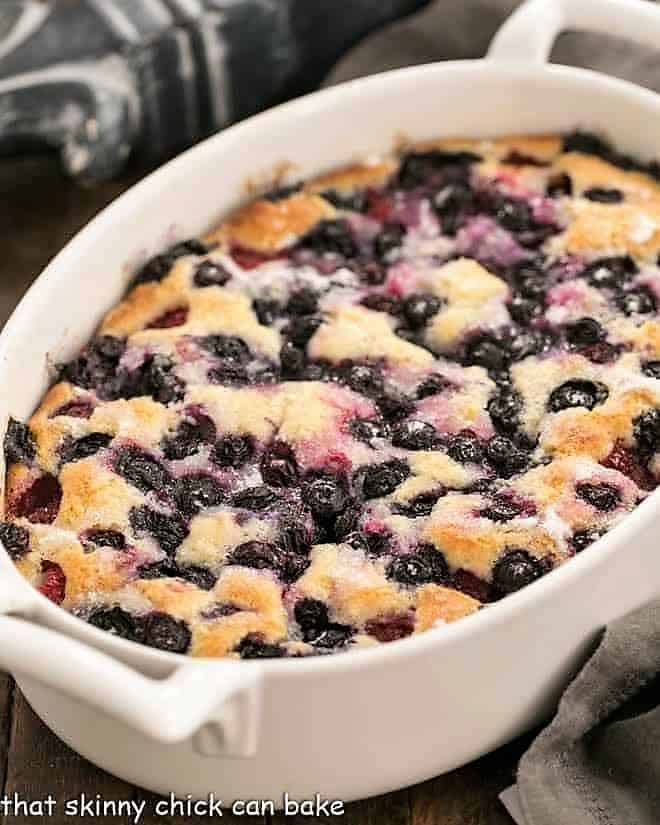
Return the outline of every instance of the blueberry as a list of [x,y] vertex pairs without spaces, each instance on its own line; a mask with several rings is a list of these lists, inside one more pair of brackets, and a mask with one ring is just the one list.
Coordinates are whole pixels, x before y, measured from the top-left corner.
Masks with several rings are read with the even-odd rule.
[[322,318],[313,315],[307,316],[294,317],[282,331],[283,335],[292,343],[298,347],[304,348],[322,323]]
[[239,545],[232,551],[227,560],[227,564],[234,564],[255,569],[267,569],[278,570],[282,559],[281,553],[275,545],[270,543],[252,540]]
[[376,420],[368,419],[353,419],[349,424],[349,431],[353,437],[360,441],[369,445],[373,446],[372,442],[376,439],[387,438],[388,432],[388,428],[382,423]]
[[347,541],[349,536],[354,534],[358,530],[360,518],[362,511],[360,506],[356,503],[349,503],[342,512],[337,515],[334,521],[333,530],[333,538],[338,542]]
[[293,450],[287,443],[279,441],[273,444],[263,455],[260,462],[260,469],[263,480],[266,484],[276,487],[288,487],[294,485],[298,478],[298,465]]
[[444,584],[449,580],[449,570],[443,554],[431,544],[423,544],[418,546],[416,552],[395,557],[386,568],[387,577],[402,584],[416,586],[428,583]]
[[638,268],[631,256],[615,256],[597,259],[588,264],[582,272],[582,276],[586,278],[591,285],[597,288],[620,289],[630,277],[638,272]]
[[114,470],[127,481],[144,493],[153,492],[166,492],[172,487],[172,479],[168,472],[158,460],[137,447],[122,447],[116,451],[113,461]]
[[579,379],[574,379],[565,382],[553,390],[548,400],[548,409],[552,412],[558,412],[565,409],[577,407],[584,407],[590,410],[607,399],[609,391],[603,383]]
[[405,462],[398,460],[392,460],[379,464],[368,465],[358,470],[357,476],[361,482],[362,491],[365,499],[379,498],[391,494],[409,475],[409,467]]
[[523,549],[512,548],[507,550],[495,563],[493,569],[493,584],[498,592],[503,595],[507,595],[521,589],[542,576],[543,572],[543,566],[539,560]]
[[660,447],[660,409],[650,409],[643,413],[634,420],[634,434],[638,448],[643,455],[648,457],[654,454]]
[[419,494],[404,504],[393,505],[392,512],[398,515],[402,515],[411,518],[429,517],[437,501],[444,493],[444,489],[438,489]]
[[620,189],[613,188],[593,187],[583,191],[583,197],[594,202],[605,204],[616,204],[620,203],[624,200],[624,196]]
[[306,357],[304,351],[295,345],[290,341],[285,341],[280,350],[279,356],[282,376],[285,380],[289,380],[302,377],[306,364]]
[[527,466],[529,459],[528,454],[516,446],[512,440],[502,435],[496,435],[486,444],[486,455],[491,464],[494,466],[499,476],[505,478],[509,478],[517,473],[522,471]]
[[347,221],[342,219],[326,220],[320,222],[302,238],[300,245],[304,248],[310,249],[320,255],[328,253],[341,255],[345,258],[351,258],[355,256],[358,250],[352,235],[350,227]]
[[445,186],[432,197],[432,208],[440,223],[443,234],[453,237],[464,222],[465,218],[476,211],[476,199],[475,194],[467,181],[456,181]]
[[255,299],[252,306],[255,313],[260,324],[268,326],[272,325],[281,313],[281,307],[277,300],[271,299]]
[[61,378],[85,389],[95,389],[103,386],[112,379],[116,377],[119,361],[124,353],[126,345],[124,340],[109,336],[103,336],[90,343],[81,353],[78,357],[61,368]]
[[288,584],[295,582],[306,571],[310,564],[309,558],[299,554],[284,553],[281,560],[278,572],[282,581]]
[[190,645],[191,637],[191,632],[186,621],[178,620],[166,613],[158,612],[152,612],[146,619],[144,627],[144,643],[149,646],[172,653],[186,653]]
[[469,463],[478,463],[482,461],[484,456],[484,451],[482,441],[472,432],[467,430],[451,436],[448,441],[447,446],[447,454],[454,460],[462,464]]
[[406,319],[411,328],[416,329],[422,328],[439,310],[441,306],[441,302],[439,298],[429,293],[412,293],[403,301],[403,312]]
[[190,517],[205,509],[217,506],[223,502],[225,498],[224,491],[216,479],[204,473],[198,473],[183,476],[177,479],[174,488],[174,495],[178,507],[185,516]]
[[264,485],[260,485],[245,489],[234,495],[232,503],[234,507],[257,511],[267,508],[277,500],[277,496],[274,491]]
[[58,409],[49,417],[66,416],[84,419],[90,418],[94,410],[94,406],[91,401],[81,398],[75,398]]
[[8,422],[3,444],[4,447],[5,459],[7,463],[28,463],[32,461],[36,454],[36,444],[33,436],[28,426],[11,417]]
[[318,305],[318,298],[315,292],[307,286],[292,293],[287,302],[285,309],[288,314],[297,316],[310,315],[316,312]]
[[480,155],[467,151],[444,151],[436,149],[424,152],[410,152],[403,157],[398,174],[398,183],[401,188],[408,190],[425,184],[441,182],[445,178],[460,180],[466,180],[469,174],[469,164],[481,161]]
[[437,439],[437,435],[434,427],[426,422],[415,420],[407,420],[395,426],[392,433],[392,444],[397,447],[409,450],[427,450],[432,449],[435,444]]
[[498,431],[510,434],[518,428],[520,416],[523,406],[522,399],[518,393],[511,388],[503,387],[500,391],[489,400],[487,408],[494,426]]
[[588,317],[584,317],[567,326],[566,331],[566,336],[569,343],[577,347],[588,346],[600,342],[606,335],[605,331],[599,322],[592,318]]
[[490,335],[482,334],[478,334],[469,340],[466,345],[464,361],[466,365],[475,365],[483,367],[490,371],[498,371],[506,369],[510,360],[510,355],[504,342],[497,339]]
[[137,571],[138,578],[151,580],[161,578],[171,578],[180,577],[181,573],[179,567],[172,558],[167,557],[160,561],[149,564],[141,565]]
[[491,588],[490,584],[469,571],[460,569],[455,572],[450,585],[457,590],[483,603],[486,603],[492,600]]
[[548,351],[554,343],[554,337],[549,331],[540,329],[529,329],[518,331],[511,339],[509,343],[510,356],[512,361],[519,361],[531,356],[540,354]]
[[451,386],[451,382],[441,375],[437,374],[431,374],[420,383],[416,390],[416,398],[421,400],[421,399],[438,394]]
[[573,189],[571,177],[565,173],[560,173],[549,179],[546,189],[546,195],[553,198],[573,195],[572,194]]
[[216,435],[216,427],[211,418],[202,414],[196,414],[192,420],[183,419],[173,435],[164,437],[161,443],[161,448],[167,460],[180,460],[193,455],[205,444],[213,443]]
[[82,537],[83,544],[87,550],[93,550],[96,546],[101,547],[109,547],[113,549],[120,550],[126,549],[126,538],[122,532],[112,529],[93,529],[85,531]]
[[310,550],[311,538],[310,532],[307,528],[304,521],[305,517],[303,513],[297,513],[299,521],[295,521],[291,518],[282,518],[279,524],[279,543],[286,552],[290,554],[308,555]]
[[74,462],[91,456],[95,454],[100,450],[106,448],[113,441],[113,436],[105,433],[94,432],[73,441],[65,441],[60,450],[60,456],[63,463]]
[[217,357],[233,361],[240,364],[244,364],[250,360],[250,350],[244,340],[236,336],[230,336],[217,334],[213,334],[198,339],[198,342],[201,347]]
[[626,316],[650,314],[655,312],[657,307],[657,303],[655,295],[647,287],[641,286],[635,289],[621,293],[617,298],[617,304],[621,310]]
[[310,642],[317,648],[329,649],[342,647],[346,645],[354,633],[353,629],[349,626],[336,623],[331,623],[315,638]]
[[321,476],[308,483],[303,491],[303,498],[316,519],[323,520],[333,518],[342,512],[346,507],[348,500],[347,486],[343,479],[333,476]]
[[514,289],[523,297],[541,304],[546,292],[548,285],[548,276],[541,268],[541,263],[524,259],[512,265],[507,271],[507,278],[512,281]]
[[97,391],[104,399],[131,398],[143,396],[149,396],[160,403],[165,404],[182,399],[183,393],[183,386],[174,373],[174,365],[170,359],[162,355],[154,355],[146,358],[138,369],[131,371],[120,371],[115,379]]
[[184,522],[174,516],[169,516],[144,505],[137,507],[133,507],[129,514],[129,522],[133,531],[137,534],[146,533],[150,535],[156,540],[163,551],[170,555],[174,553],[178,547],[186,538],[188,534],[188,529]]
[[401,310],[401,302],[397,298],[379,293],[372,293],[362,298],[361,305],[374,311],[386,313],[393,315],[397,315]]
[[598,510],[603,511],[609,511],[615,508],[619,503],[621,499],[621,495],[619,489],[613,485],[605,482],[597,483],[581,482],[576,487],[576,492],[578,496]]
[[294,611],[294,616],[302,631],[305,641],[309,641],[319,635],[329,624],[328,609],[324,602],[311,598],[305,598],[300,600],[295,604]]
[[146,262],[138,272],[133,281],[133,286],[140,284],[162,280],[168,273],[178,258],[188,255],[203,255],[209,251],[207,246],[195,239],[192,239],[175,244],[165,252],[155,256]]
[[230,280],[231,276],[229,272],[220,264],[210,261],[204,261],[196,267],[193,277],[193,282],[195,286],[201,288],[211,286],[223,286]]
[[526,231],[535,226],[535,222],[530,207],[525,201],[497,196],[493,202],[495,218],[504,228],[512,232],[518,233]]
[[414,404],[409,398],[395,391],[388,391],[377,397],[376,402],[381,414],[386,421],[393,423],[402,420],[412,413],[414,409]]
[[349,193],[339,191],[335,189],[329,189],[320,193],[323,198],[331,203],[335,208],[360,212],[366,211],[368,204],[368,199],[365,193],[361,191],[356,191]]
[[382,373],[378,366],[367,364],[358,364],[346,363],[339,366],[338,372],[339,378],[353,390],[368,397],[373,397],[378,395],[382,392],[384,384]]
[[211,454],[211,460],[220,467],[229,467],[237,469],[244,465],[252,456],[254,452],[254,441],[252,437],[248,435],[227,435],[220,439],[215,446]]
[[365,625],[365,632],[369,635],[374,637],[383,643],[394,641],[398,639],[404,638],[412,634],[414,630],[414,619],[412,613],[402,613],[400,614],[388,615],[369,620]]
[[118,606],[111,608],[103,608],[97,609],[91,613],[87,620],[91,625],[121,638],[136,641],[142,641],[142,628],[140,623],[129,613]]
[[247,384],[250,380],[245,366],[229,359],[223,361],[217,366],[210,368],[207,374],[207,378],[208,382],[215,385],[230,386],[239,386]]
[[185,566],[178,569],[178,576],[195,585],[202,590],[209,591],[213,589],[218,578],[207,568],[196,566]]
[[280,658],[286,656],[286,650],[279,645],[268,643],[258,634],[254,633],[248,633],[240,642],[235,649],[239,654],[242,659]]
[[521,505],[512,499],[504,496],[496,496],[489,504],[480,511],[480,516],[498,522],[506,522],[520,515],[521,511]]
[[573,534],[570,540],[570,543],[575,553],[580,553],[602,536],[602,532],[595,528],[586,528],[577,531]]
[[660,361],[647,361],[642,364],[642,370],[643,374],[649,377],[654,378],[660,380]]
[[385,258],[394,250],[401,247],[406,230],[404,225],[400,223],[386,223],[383,227],[380,232],[374,239],[373,243],[376,256],[381,259]]
[[11,559],[16,561],[26,555],[29,549],[29,533],[26,528],[11,522],[0,522],[0,540]]
[[526,325],[531,321],[542,313],[543,307],[539,304],[537,300],[516,295],[512,299],[508,307],[512,319],[519,324]]

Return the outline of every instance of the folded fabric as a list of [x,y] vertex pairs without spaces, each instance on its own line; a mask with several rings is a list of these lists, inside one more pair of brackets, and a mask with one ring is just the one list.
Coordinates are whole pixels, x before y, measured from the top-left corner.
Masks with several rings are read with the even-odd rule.
[[502,800],[518,825],[657,825],[660,821],[660,599],[612,623],[606,630],[599,647],[563,695],[554,719],[535,740],[520,762],[516,786],[503,793]]

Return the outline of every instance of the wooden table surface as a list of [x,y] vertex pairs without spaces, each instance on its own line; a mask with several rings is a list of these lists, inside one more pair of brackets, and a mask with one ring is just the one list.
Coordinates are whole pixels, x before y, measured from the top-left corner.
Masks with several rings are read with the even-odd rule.
[[[122,179],[93,189],[83,189],[61,177],[53,157],[38,157],[0,160],[0,326],[4,322],[22,294],[48,261],[84,223],[140,176],[135,170]],[[147,807],[140,823],[181,825],[194,820],[175,817],[163,818],[153,813],[157,798],[99,770],[65,746],[37,718],[9,677],[0,674],[0,779],[5,795],[19,794],[24,799],[41,799],[51,793],[58,799],[97,794],[109,800],[147,799]],[[315,819],[276,815],[274,822],[295,825],[324,821],[358,825],[511,825],[511,821],[498,800],[498,793],[512,782],[515,766],[529,739],[513,743],[457,771],[409,789],[347,806],[344,816]],[[60,810],[51,817],[0,815],[0,823],[70,825],[74,821]],[[125,818],[101,817],[89,821],[97,825],[114,825],[129,821]],[[223,821],[233,823],[250,819],[224,814]],[[194,819],[198,822],[219,821],[212,817]],[[442,711],[439,707],[437,724],[442,724]]]

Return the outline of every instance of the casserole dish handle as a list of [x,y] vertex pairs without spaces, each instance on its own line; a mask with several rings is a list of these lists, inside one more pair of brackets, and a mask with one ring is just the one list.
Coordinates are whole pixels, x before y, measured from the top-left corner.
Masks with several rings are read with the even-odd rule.
[[553,44],[559,34],[567,30],[582,30],[618,36],[657,48],[660,38],[660,12],[654,3],[641,0],[527,0],[501,26],[491,43],[487,58],[505,62],[542,64],[548,61]]
[[89,645],[21,617],[31,613],[35,603],[25,593],[12,587],[10,582],[2,581],[0,585],[0,668],[19,676],[23,675],[121,721],[138,732],[162,743],[172,744],[191,738],[195,750],[205,756],[251,756],[256,752],[260,715],[262,673],[257,663],[185,660],[166,679],[152,679]]

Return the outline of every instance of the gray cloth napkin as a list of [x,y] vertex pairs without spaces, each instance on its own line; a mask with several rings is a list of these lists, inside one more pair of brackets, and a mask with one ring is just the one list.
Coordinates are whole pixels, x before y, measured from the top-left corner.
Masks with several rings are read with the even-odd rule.
[[[501,799],[518,825],[660,825],[660,600],[613,623],[604,633],[600,646],[562,697],[555,719],[537,738],[520,761],[517,784],[503,793]],[[499,24],[519,4],[513,0],[434,0],[422,11],[367,38],[339,62],[325,81],[327,85],[393,68],[445,59],[481,57]],[[552,55],[553,61],[602,71],[660,91],[660,51],[647,50],[612,37],[579,33],[562,34]]]

